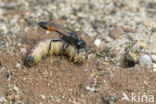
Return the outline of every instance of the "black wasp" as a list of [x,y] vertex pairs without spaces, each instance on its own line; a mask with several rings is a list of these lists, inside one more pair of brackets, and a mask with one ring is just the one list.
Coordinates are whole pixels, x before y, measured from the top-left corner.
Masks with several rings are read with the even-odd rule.
[[[60,60],[61,63],[62,56],[64,51],[66,47],[65,46],[66,43],[70,45],[75,45],[77,47],[78,51],[79,54],[79,50],[84,49],[86,52],[86,43],[83,39],[79,38],[75,32],[71,32],[70,30],[66,29],[63,27],[57,24],[50,22],[52,23],[46,22],[40,22],[39,24],[43,29],[48,30],[52,32],[56,32],[60,34],[60,38],[55,40],[51,40],[49,46],[49,51],[51,48],[51,43],[54,42],[59,41],[63,41],[65,42],[63,46],[62,46]],[[60,63],[59,64],[60,66]]]

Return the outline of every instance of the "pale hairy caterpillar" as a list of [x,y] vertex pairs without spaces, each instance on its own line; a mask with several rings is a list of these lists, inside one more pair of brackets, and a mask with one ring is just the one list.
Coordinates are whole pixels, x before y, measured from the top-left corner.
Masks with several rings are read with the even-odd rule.
[[[65,55],[69,57],[70,59],[71,60],[72,60],[77,63],[82,63],[86,58],[86,50],[84,49],[76,49],[78,48],[74,45],[70,45],[66,43],[64,44],[64,41],[59,40],[61,41],[52,42],[50,45],[50,41],[53,40],[54,40],[56,39],[47,39],[43,40],[39,42],[33,47],[28,51],[25,61],[26,64],[31,65],[36,64],[43,58],[47,56],[55,55],[59,55],[61,54],[61,50],[63,46],[63,43],[65,48],[66,47],[63,53],[63,55]],[[49,49],[50,46],[50,51]],[[57,38],[56,41],[57,40],[58,40]]]

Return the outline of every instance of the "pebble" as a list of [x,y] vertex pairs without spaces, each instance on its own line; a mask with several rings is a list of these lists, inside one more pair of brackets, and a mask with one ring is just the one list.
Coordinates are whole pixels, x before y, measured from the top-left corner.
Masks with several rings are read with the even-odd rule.
[[139,63],[141,66],[148,65],[152,64],[152,60],[149,55],[145,54],[144,54],[140,56]]
[[0,69],[0,73],[4,71],[4,70],[7,68],[3,67]]
[[19,90],[17,86],[15,86],[14,85],[13,90],[19,93]]
[[95,58],[95,55],[93,54],[88,54],[88,60]]
[[133,41],[134,39],[135,41],[135,37],[134,34],[129,34],[128,33],[127,38]]
[[58,102],[61,102],[61,98],[57,98],[56,101],[56,102],[60,103]]
[[152,54],[151,57],[154,63],[155,61],[156,63],[156,55]]
[[49,34],[50,32],[51,31],[46,31],[46,34]]
[[6,98],[4,97],[0,97],[0,103],[6,102]]
[[101,39],[96,39],[94,42],[94,44],[98,47],[100,47],[101,43]]
[[91,86],[86,86],[86,90],[93,92],[95,91],[95,89],[90,87]]
[[27,52],[26,48],[21,48],[20,51],[23,55],[24,54]]
[[83,69],[83,72],[88,72],[88,69]]
[[121,27],[117,27],[111,30],[109,30],[109,35],[112,39],[116,39],[124,33],[123,29]]
[[20,48],[21,47],[21,43],[20,42],[17,44]]
[[48,99],[49,100],[54,100],[54,97],[53,96],[49,96]]
[[42,99],[45,99],[47,97],[44,95],[40,95]]
[[153,67],[153,71],[156,72],[156,64],[154,62]]
[[73,90],[74,89],[68,88],[68,92],[72,92]]
[[21,68],[21,64],[20,63],[16,63],[16,68],[20,70]]

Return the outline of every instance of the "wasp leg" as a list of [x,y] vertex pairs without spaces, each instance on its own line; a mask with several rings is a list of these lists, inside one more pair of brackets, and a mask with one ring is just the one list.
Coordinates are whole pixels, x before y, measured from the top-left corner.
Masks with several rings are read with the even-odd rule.
[[52,45],[51,47],[52,42],[57,42],[63,40],[58,38],[56,39],[52,39],[49,44],[49,49],[48,50],[47,57],[49,54],[49,50],[50,52]]
[[58,64],[58,69],[60,69],[61,62],[63,54],[65,50],[69,45],[67,45],[65,46],[66,43],[63,43],[63,44],[60,55],[60,62]]
[[61,39],[53,39],[52,41],[51,39],[49,46],[49,50],[51,50],[51,46],[52,42],[55,42],[63,40]]
[[77,51],[77,54],[79,54],[79,48]]

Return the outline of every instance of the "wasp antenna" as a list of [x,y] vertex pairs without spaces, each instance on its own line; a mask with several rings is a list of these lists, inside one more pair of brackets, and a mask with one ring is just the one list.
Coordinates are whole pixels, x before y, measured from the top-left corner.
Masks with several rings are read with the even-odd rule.
[[47,23],[45,22],[40,22],[39,24],[42,28],[47,29]]

